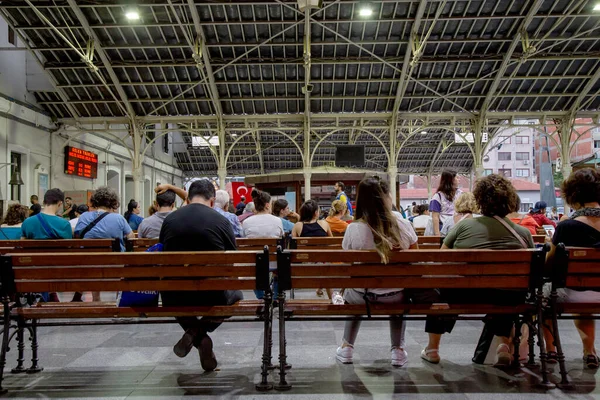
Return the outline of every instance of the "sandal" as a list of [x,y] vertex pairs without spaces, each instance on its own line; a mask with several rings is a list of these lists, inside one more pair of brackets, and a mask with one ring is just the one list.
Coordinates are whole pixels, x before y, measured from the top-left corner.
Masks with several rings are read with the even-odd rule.
[[437,364],[440,362],[439,349],[428,349],[426,348],[422,350],[420,357],[424,360],[428,362],[433,364]]
[[556,364],[558,361],[558,356],[556,351],[548,351],[546,355],[546,357],[547,363],[552,364]]
[[589,355],[584,355],[583,359],[588,369],[597,369],[599,366],[599,361],[597,355],[593,354],[587,354]]

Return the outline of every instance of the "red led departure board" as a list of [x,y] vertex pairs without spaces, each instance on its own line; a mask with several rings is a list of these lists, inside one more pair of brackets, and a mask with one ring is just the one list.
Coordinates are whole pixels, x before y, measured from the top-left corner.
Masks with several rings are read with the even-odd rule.
[[93,179],[97,178],[98,159],[97,154],[84,150],[66,145],[65,150],[65,174],[72,175]]

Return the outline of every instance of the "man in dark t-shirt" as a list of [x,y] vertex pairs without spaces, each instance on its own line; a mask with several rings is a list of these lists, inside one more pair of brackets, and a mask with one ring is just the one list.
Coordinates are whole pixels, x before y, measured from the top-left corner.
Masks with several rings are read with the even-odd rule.
[[[163,244],[163,251],[203,251],[236,250],[235,237],[231,225],[227,219],[213,209],[215,198],[215,188],[209,180],[200,180],[192,183],[188,192],[187,205],[170,214],[165,218],[160,233],[159,242]],[[215,370],[217,363],[213,350],[213,343],[207,333],[213,331],[222,323],[222,319],[187,317],[180,317],[176,319],[185,331],[184,335],[174,347],[175,354],[180,357],[184,357],[190,352],[192,347],[198,347],[202,368],[207,371]],[[241,291],[169,291],[162,292],[163,306],[197,306],[230,305],[243,298]]]

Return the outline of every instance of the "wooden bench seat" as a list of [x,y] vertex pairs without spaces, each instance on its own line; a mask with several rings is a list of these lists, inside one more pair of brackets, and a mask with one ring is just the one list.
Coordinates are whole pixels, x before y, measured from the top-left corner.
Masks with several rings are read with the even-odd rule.
[[[37,364],[37,320],[128,318],[195,316],[224,317],[249,317],[264,324],[264,335],[261,374],[262,378],[256,389],[266,390],[272,387],[267,382],[271,356],[272,299],[269,284],[269,252],[267,247],[260,251],[169,252],[95,253],[19,253],[0,256],[0,278],[4,320],[4,328],[0,358],[0,384],[6,359],[10,337],[11,319],[16,318],[18,325],[17,335],[19,355],[15,372],[36,372],[41,370]],[[132,291],[171,291],[262,290],[266,292],[264,300],[241,301],[227,306],[116,307],[115,303],[47,303],[32,307],[22,307],[8,301],[19,293],[36,292]],[[23,368],[24,330],[30,330],[32,342],[32,369]]]
[[[405,314],[425,316],[432,315],[451,315],[459,319],[463,318],[472,319],[474,315],[491,314],[521,314],[524,320],[533,320],[533,315],[541,316],[541,291],[545,253],[543,249],[497,250],[408,250],[391,253],[388,264],[382,264],[380,255],[374,251],[340,250],[333,249],[280,251],[278,255],[279,297],[280,382],[275,387],[283,389],[291,387],[285,380],[286,350],[286,324],[294,319],[329,320],[333,317],[378,316]],[[285,300],[285,292],[294,289],[314,289],[323,287],[345,288],[467,289],[519,289],[535,294],[536,304],[523,304],[516,307],[500,306],[482,303],[474,304],[384,304],[336,305],[313,301]],[[544,353],[542,331],[538,328],[538,340]],[[543,384],[549,384],[543,364]]]

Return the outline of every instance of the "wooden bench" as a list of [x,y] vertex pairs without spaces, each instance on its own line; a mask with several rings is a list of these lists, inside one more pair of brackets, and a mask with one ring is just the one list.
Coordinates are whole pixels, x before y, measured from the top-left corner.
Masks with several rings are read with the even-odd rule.
[[[341,249],[343,238],[341,237],[308,237],[306,238],[292,238],[290,244],[290,249],[299,250],[324,250]],[[443,241],[443,237],[435,236],[418,236],[418,240],[419,248],[428,249],[440,249],[441,245]]]
[[424,236],[425,232],[425,229],[427,228],[414,228],[417,235],[418,236]]
[[[252,317],[250,321],[260,321],[264,323],[264,340],[261,375],[262,379],[256,388],[260,390],[267,390],[273,387],[266,382],[271,358],[272,299],[269,284],[269,270],[268,253],[266,249],[261,252],[252,251],[199,252],[115,253],[37,253],[7,254],[0,257],[0,288],[4,310],[4,328],[0,358],[0,389],[10,337],[11,318],[17,319],[19,328],[17,332],[19,356],[15,372],[37,372],[42,370],[38,367],[36,327],[44,325],[38,323],[37,319],[99,319],[129,317],[139,317],[218,316]],[[242,301],[229,306],[185,307],[118,307],[113,303],[47,303],[32,307],[23,307],[10,303],[9,299],[22,292],[107,291],[163,291],[246,290],[250,289],[262,290],[266,292],[264,301]],[[23,367],[24,330],[30,330],[32,342],[32,366],[28,370]],[[72,321],[56,321],[54,325],[70,325]]]
[[[541,316],[542,275],[545,259],[545,250],[524,249],[520,250],[407,250],[393,253],[389,263],[384,265],[375,251],[331,250],[300,250],[280,251],[278,255],[279,292],[280,368],[280,381],[274,388],[283,390],[291,388],[285,379],[286,351],[285,324],[289,321],[306,319],[311,320],[346,319],[366,314],[370,316],[409,315],[458,315],[464,320],[467,316],[486,314],[521,314],[529,321],[533,321],[532,315]],[[518,307],[487,304],[450,304],[438,305],[406,304],[336,305],[322,301],[300,300],[285,301],[285,291],[293,289],[314,289],[320,287],[369,288],[452,289],[519,289],[535,293],[536,304],[524,304]],[[543,385],[549,385],[545,368],[545,356],[542,360]],[[542,332],[538,328],[538,338],[542,354],[545,354]],[[533,363],[532,350],[529,361]],[[514,365],[519,365],[517,355]],[[519,353],[517,344],[514,352]],[[514,343],[519,343],[518,335]],[[530,351],[534,345],[530,341]]]
[[0,241],[0,254],[14,253],[36,253],[59,252],[78,252],[121,252],[119,239],[64,239],[32,240],[24,239],[22,240],[4,240]]
[[552,262],[550,277],[552,288],[549,301],[553,328],[554,339],[557,350],[557,355],[561,377],[561,386],[570,386],[565,361],[558,325],[558,320],[568,315],[570,320],[575,315],[582,314],[589,318],[600,319],[600,304],[592,302],[569,302],[565,300],[558,301],[558,289],[568,288],[582,291],[587,290],[600,291],[600,248],[584,248],[570,247],[566,248],[563,244],[559,244]]
[[[248,238],[236,238],[236,243],[238,250],[251,250],[262,251],[266,245],[269,249],[269,252],[275,254],[278,246],[281,246],[285,248],[283,239],[271,238],[250,239]],[[125,243],[126,252],[143,252],[148,250],[152,246],[158,243],[158,238],[142,238],[140,239],[127,239]]]
[[543,235],[532,235],[534,243],[537,244],[545,244],[547,236],[545,234]]

